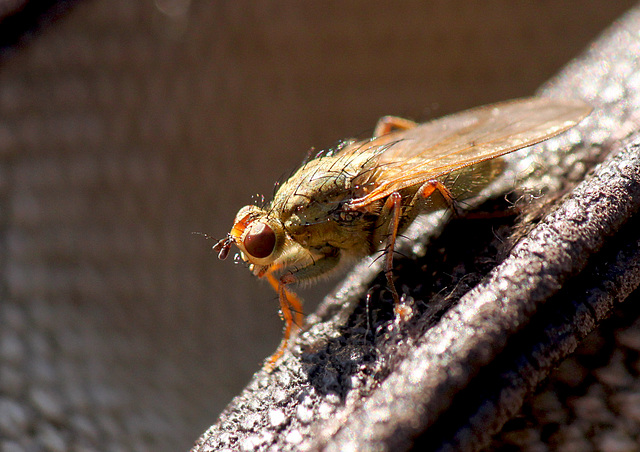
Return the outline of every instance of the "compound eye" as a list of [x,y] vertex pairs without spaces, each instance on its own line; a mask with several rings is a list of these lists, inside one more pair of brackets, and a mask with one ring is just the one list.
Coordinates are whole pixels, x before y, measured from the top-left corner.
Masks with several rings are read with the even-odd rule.
[[264,222],[259,221],[251,224],[247,233],[243,241],[244,246],[246,251],[252,256],[259,259],[265,258],[273,253],[276,243],[276,235],[270,226]]

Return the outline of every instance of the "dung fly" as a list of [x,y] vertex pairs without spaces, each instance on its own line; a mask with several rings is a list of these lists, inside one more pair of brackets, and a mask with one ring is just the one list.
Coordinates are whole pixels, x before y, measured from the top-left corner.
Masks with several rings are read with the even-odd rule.
[[476,108],[421,124],[391,116],[380,118],[371,139],[343,141],[341,146],[306,162],[277,190],[272,201],[264,206],[248,205],[239,210],[230,233],[213,247],[221,260],[226,258],[233,243],[238,247],[242,258],[256,276],[266,278],[278,293],[285,328],[282,343],[266,365],[269,370],[283,354],[293,330],[303,324],[301,300],[288,288],[295,283],[312,281],[337,271],[345,264],[380,250],[384,252],[384,268],[389,289],[393,296],[396,314],[403,318],[406,312],[394,283],[392,274],[393,252],[397,238],[419,214],[448,207],[455,208],[457,202],[477,194],[503,170],[504,163],[500,156],[548,139],[574,126],[590,112],[592,108],[580,101],[533,97]]

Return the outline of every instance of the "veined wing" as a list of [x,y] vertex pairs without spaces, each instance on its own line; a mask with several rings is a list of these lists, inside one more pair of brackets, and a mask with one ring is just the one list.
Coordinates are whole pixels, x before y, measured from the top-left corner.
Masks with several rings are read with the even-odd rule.
[[591,112],[591,107],[581,101],[532,97],[475,108],[428,122],[409,130],[394,132],[358,146],[350,145],[341,152],[349,153],[367,148],[370,152],[377,147],[382,150],[376,155],[378,171],[375,187],[368,194],[350,203],[354,207],[360,207],[387,196],[398,190],[422,183],[465,167],[489,160],[548,139],[574,126]]

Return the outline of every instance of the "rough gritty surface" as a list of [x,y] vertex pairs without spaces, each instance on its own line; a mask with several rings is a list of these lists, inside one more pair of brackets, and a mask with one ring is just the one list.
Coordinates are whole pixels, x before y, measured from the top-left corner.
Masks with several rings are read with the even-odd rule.
[[613,315],[583,341],[573,354],[560,365],[534,395],[529,397],[518,415],[506,423],[502,430],[486,449],[501,451],[518,450],[531,451],[545,449],[575,451],[637,451],[640,443],[640,417],[638,411],[640,404],[640,363],[638,359],[640,342],[640,327],[638,305],[638,292],[630,296],[626,302],[615,310]]
[[[463,0],[388,2],[321,2],[311,6],[298,0],[234,2],[95,0],[0,1],[0,276],[0,451],[188,450],[275,348],[282,332],[275,296],[241,266],[218,262],[197,230],[218,237],[227,232],[236,211],[256,193],[270,194],[275,180],[292,170],[311,146],[323,147],[349,136],[367,137],[380,115],[397,114],[421,120],[478,105],[530,94],[632,5],[631,1],[508,2],[491,0],[476,4]],[[477,446],[491,438],[477,438],[479,419],[492,420],[488,435],[517,410],[523,392],[547,371],[516,373],[503,354],[528,353],[511,339],[498,357],[495,345],[507,335],[484,336],[479,329],[473,360],[448,352],[448,372],[434,371],[427,382],[418,374],[399,373],[404,363],[420,362],[439,325],[455,321],[468,292],[509,255],[516,217],[442,220],[438,215],[413,231],[401,250],[411,258],[397,260],[399,287],[413,298],[416,317],[406,325],[394,325],[389,295],[375,265],[366,262],[317,311],[309,306],[309,327],[281,368],[270,377],[259,374],[248,391],[229,407],[211,440],[239,447],[301,448],[310,439],[302,434],[312,430],[319,447],[334,438],[344,447],[348,434],[369,417],[377,421],[366,425],[388,445],[402,445],[432,421],[419,407],[454,415],[446,401],[469,401],[451,426],[461,432],[459,440]],[[621,123],[637,100],[633,43],[623,34],[606,39],[547,89],[591,100],[599,110],[579,130],[532,152],[520,153],[493,194],[524,186],[508,200],[524,207],[548,198],[552,205],[611,149],[619,149]],[[483,380],[470,366],[450,366],[455,362],[502,362],[513,377],[469,397]],[[384,394],[399,394],[413,401],[394,425]],[[534,209],[517,235],[533,243],[526,233],[544,220]],[[451,436],[435,422],[421,442],[444,441]],[[414,398],[419,389],[449,388],[437,399]],[[577,341],[566,326],[557,359]],[[556,267],[563,269],[606,260],[597,256]],[[611,276],[605,294],[630,285]],[[595,248],[584,241],[596,228],[576,234],[587,253]],[[482,400],[505,400],[495,409],[475,403]],[[500,195],[484,210],[508,206]],[[549,422],[543,421],[542,442],[551,439]],[[316,291],[324,296],[333,284],[323,282]],[[399,377],[412,379],[417,388],[407,388]],[[595,309],[594,319],[608,311]],[[427,247],[412,239],[426,238]]]

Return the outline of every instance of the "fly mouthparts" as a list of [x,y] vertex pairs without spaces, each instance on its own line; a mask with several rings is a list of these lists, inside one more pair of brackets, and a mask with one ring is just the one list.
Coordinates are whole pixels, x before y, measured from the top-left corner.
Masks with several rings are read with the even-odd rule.
[[225,260],[229,253],[231,246],[233,242],[231,235],[226,235],[228,236],[218,241],[212,248],[214,251],[218,252],[218,258],[221,260]]

